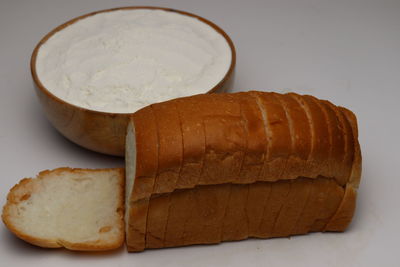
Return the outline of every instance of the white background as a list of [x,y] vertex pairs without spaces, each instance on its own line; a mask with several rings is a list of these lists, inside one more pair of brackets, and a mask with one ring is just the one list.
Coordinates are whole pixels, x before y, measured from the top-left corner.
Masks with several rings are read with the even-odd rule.
[[8,190],[23,177],[30,177],[42,170],[64,166],[89,168],[123,166],[123,159],[98,154],[83,149],[71,143],[58,134],[45,119],[33,90],[29,66],[30,55],[37,42],[54,27],[76,16],[96,10],[126,5],[149,5],[164,6],[189,11],[209,19],[222,27],[233,38],[237,51],[236,82],[232,90],[262,90],[293,91],[312,94],[349,108],[355,112],[359,121],[360,140],[363,156],[363,173],[355,219],[347,232],[342,234],[320,233],[297,237],[267,240],[251,240],[208,246],[152,250],[137,254],[128,254],[124,248],[111,253],[90,254],[37,248],[16,238],[0,223],[0,266],[81,266],[92,264],[99,266],[324,266],[400,266],[399,256],[400,196],[398,189],[400,185],[399,165],[400,108],[398,103],[400,98],[400,0],[363,1],[359,0],[319,0],[221,1],[217,0],[145,1],[85,1],[43,0],[36,1],[0,0],[0,164],[1,168],[0,187],[0,205],[4,204]]

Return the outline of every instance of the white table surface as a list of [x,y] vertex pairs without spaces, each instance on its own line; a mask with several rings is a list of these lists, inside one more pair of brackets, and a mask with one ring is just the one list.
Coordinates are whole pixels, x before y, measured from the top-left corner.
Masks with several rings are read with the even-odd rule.
[[399,228],[400,224],[400,183],[399,166],[400,110],[398,102],[400,97],[400,0],[363,1],[359,0],[317,0],[221,1],[217,0],[145,1],[88,1],[40,0],[36,1],[0,0],[0,164],[1,168],[0,189],[0,205],[4,204],[8,190],[23,177],[33,176],[41,170],[64,166],[89,168],[123,166],[123,159],[98,154],[83,149],[69,142],[56,132],[46,120],[34,93],[29,66],[31,52],[42,36],[56,26],[76,16],[96,10],[126,5],[148,5],[165,6],[192,12],[212,20],[229,33],[237,48],[236,82],[232,90],[292,90],[328,99],[335,103],[352,109],[358,116],[363,159],[363,172],[355,218],[349,230],[344,234],[321,233],[289,238],[230,242],[219,245],[153,250],[137,254],[129,254],[123,248],[115,252],[95,254],[69,252],[63,249],[49,250],[34,247],[16,238],[0,223],[0,266],[84,266],[90,264],[101,266],[400,266]]

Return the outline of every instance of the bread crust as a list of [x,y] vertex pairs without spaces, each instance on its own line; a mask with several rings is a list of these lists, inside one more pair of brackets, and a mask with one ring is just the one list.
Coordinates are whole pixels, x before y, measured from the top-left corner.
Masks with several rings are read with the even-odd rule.
[[240,109],[243,123],[244,123],[245,141],[246,146],[245,147],[244,156],[239,178],[236,182],[245,184],[254,182],[260,179],[261,173],[266,156],[267,144],[267,139],[261,112],[257,105],[256,99],[248,93],[239,93],[234,95],[237,98],[240,105]]
[[357,189],[360,183],[362,168],[362,158],[360,146],[358,139],[358,126],[357,119],[354,113],[351,111],[345,108],[341,107],[339,107],[349,122],[352,130],[353,135],[354,155],[353,162],[350,175],[349,182],[355,190],[356,189]]
[[[173,100],[165,103],[176,106],[165,108],[176,118],[163,119],[172,121],[170,133],[182,142],[181,148],[177,145],[158,157],[158,166],[168,165],[180,174],[178,178],[157,176],[157,189],[147,191],[152,211],[148,223],[150,227],[145,230],[153,239],[153,243],[144,245],[151,248],[220,242],[226,240],[239,240],[249,237],[273,237],[307,233],[314,231],[342,231],[346,229],[354,213],[356,193],[361,174],[361,154],[358,141],[357,124],[354,113],[324,100],[320,100],[312,96],[304,96],[293,93],[283,94],[252,91],[243,93],[192,96]],[[158,108],[165,104],[153,104]],[[140,142],[150,142],[144,138]],[[133,252],[137,249],[127,248]]]
[[[337,218],[333,224],[337,227],[349,218],[337,217],[338,207],[344,203],[352,203],[348,201],[340,201],[347,198],[342,187],[333,178],[303,178],[270,182],[258,182],[251,184],[239,184],[199,185],[192,189],[177,190],[169,194],[172,199],[181,199],[175,203],[175,208],[180,210],[179,216],[167,228],[167,239],[158,243],[153,243],[145,248],[154,248],[171,247],[198,244],[213,244],[225,241],[242,240],[250,237],[261,238],[282,237],[297,234],[304,234],[315,231],[323,231],[328,219],[336,216]],[[158,225],[158,219],[154,216],[153,224]],[[340,228],[328,228],[338,232]],[[170,233],[171,228],[180,228],[180,230],[173,229]],[[160,207],[160,213],[164,207]],[[180,235],[175,235],[178,231]]]
[[167,247],[179,246],[179,245],[183,244],[183,240],[184,236],[186,221],[187,223],[189,215],[191,212],[192,198],[190,193],[185,190],[176,190],[170,197],[169,218],[167,222],[164,244]]
[[[39,173],[36,178],[24,178],[9,191],[6,204],[3,208],[2,219],[7,228],[18,237],[23,240],[34,245],[46,248],[59,248],[64,247],[71,250],[82,251],[103,251],[117,249],[123,244],[124,238],[124,223],[123,219],[124,209],[124,193],[125,187],[124,168],[92,169],[87,169],[62,167],[51,170],[45,170]],[[79,243],[73,243],[60,239],[45,239],[30,235],[25,233],[16,226],[12,221],[10,211],[12,205],[16,205],[25,199],[25,195],[34,194],[37,189],[36,186],[35,180],[54,179],[52,176],[61,174],[65,172],[71,173],[94,172],[117,171],[119,175],[119,182],[118,205],[117,212],[121,219],[119,224],[114,226],[119,228],[120,235],[114,243],[101,243],[100,241],[96,241]]]
[[247,207],[246,211],[248,218],[248,233],[249,237],[258,237],[260,234],[260,226],[262,222],[265,207],[269,201],[272,188],[272,183],[255,182],[255,183],[249,184],[249,188],[247,202]]
[[292,138],[291,140],[289,125],[285,110],[274,94],[270,93],[267,94],[259,92],[250,92],[255,97],[263,118],[267,140],[267,147],[266,156],[260,178],[264,181],[275,181],[281,179],[288,162],[289,156],[292,150]]
[[246,144],[245,137],[245,131],[240,110],[240,104],[237,99],[228,94],[217,94],[212,97],[206,97],[206,99],[200,102],[201,106],[202,118],[204,124],[206,145],[205,155],[200,184],[209,184],[233,182],[238,179],[242,166]]
[[281,237],[290,236],[292,233],[292,231],[298,222],[301,218],[301,213],[303,210],[311,185],[311,179],[295,179],[290,181],[291,185],[291,189],[287,197],[285,202],[276,218],[272,232],[272,236],[277,237]]
[[349,225],[354,215],[356,206],[357,190],[360,182],[362,165],[362,159],[360,147],[358,140],[358,132],[357,121],[356,117],[353,112],[345,108],[339,107],[339,108],[349,122],[352,130],[353,143],[354,147],[354,151],[353,162],[349,179],[347,184],[346,184],[344,196],[341,203],[336,212],[329,221],[325,227],[324,231],[344,231]]
[[196,99],[186,98],[180,99],[173,100],[176,106],[181,125],[183,146],[183,155],[181,173],[177,183],[177,189],[191,188],[198,184],[201,176],[204,164],[205,146],[205,134],[204,125],[201,119],[201,114],[198,113],[200,106]]
[[[187,189],[202,184],[219,184],[228,182],[245,184],[258,181],[268,181],[301,177],[334,177],[342,186],[347,183],[350,177],[356,148],[352,127],[343,110],[326,101],[317,99],[311,96],[303,96],[292,93],[282,95],[274,93],[256,92],[209,95],[198,95],[165,102],[170,104],[169,112],[175,108],[175,122],[171,122],[171,136],[176,131],[174,148],[169,148],[166,155],[160,155],[159,166],[170,165],[176,170],[181,170],[178,180],[167,178],[157,180],[155,191],[148,190],[148,194],[172,192],[176,189]],[[147,165],[149,170],[155,167],[155,162]],[[148,124],[150,115],[142,118]],[[144,142],[150,144],[150,140],[143,139],[138,145]],[[138,199],[142,198],[138,191],[134,195]],[[148,125],[147,135],[153,127]],[[155,104],[156,107],[166,104]],[[180,127],[172,127],[179,123]],[[182,150],[182,157],[178,153]],[[262,117],[264,111],[266,118]]]
[[[158,194],[175,190],[179,179],[182,167],[183,149],[183,144],[181,128],[181,124],[176,104],[171,100],[151,106],[155,116],[158,132],[159,151],[158,156],[158,169],[154,187],[153,194]],[[149,206],[146,234],[146,246],[151,247],[158,247],[163,246],[165,238],[167,224],[169,219],[170,199],[169,194],[158,197],[157,196],[152,197]],[[154,220],[158,224],[153,224]]]
[[191,195],[193,204],[191,208],[192,210],[188,219],[185,224],[183,242],[179,245],[204,244],[209,244],[222,242],[221,237],[223,219],[225,215],[230,196],[230,184],[223,184],[218,187],[212,185],[198,186],[191,190],[183,190],[192,192],[188,193]]
[[343,136],[340,122],[335,112],[337,108],[327,101],[322,100],[318,102],[320,106],[325,112],[330,131],[330,139],[331,147],[330,156],[333,160],[329,161],[328,167],[330,168],[330,172],[332,172],[336,169],[342,171],[337,173],[336,178],[340,184],[345,184],[347,178],[345,173],[343,172],[343,168],[341,162],[343,162],[345,154],[345,145],[344,136]]
[[126,240],[127,247],[129,251],[139,251],[144,250],[146,243],[146,237],[147,221],[149,206],[149,202],[154,190],[155,182],[158,169],[158,162],[159,144],[158,129],[153,109],[149,106],[136,112],[132,117],[132,123],[134,123],[135,128],[136,150],[136,172],[132,192],[127,199],[130,203],[128,213]]
[[158,131],[158,142],[159,146],[158,161],[158,169],[154,187],[153,193],[157,194],[162,193],[171,192],[176,189],[182,165],[183,151],[183,145],[181,128],[181,124],[175,103],[172,101],[166,101],[168,102],[163,102],[156,105],[151,105],[155,118]]
[[221,233],[221,241],[226,241],[241,240],[247,238],[249,235],[249,223],[246,211],[249,189],[248,183],[243,185],[239,185],[237,186],[231,185],[229,199],[222,222]]

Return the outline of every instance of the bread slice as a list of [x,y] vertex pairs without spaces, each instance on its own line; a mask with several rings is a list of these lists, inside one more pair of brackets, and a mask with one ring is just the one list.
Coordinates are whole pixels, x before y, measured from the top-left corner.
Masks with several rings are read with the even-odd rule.
[[234,181],[237,183],[241,183],[246,184],[253,183],[258,180],[264,164],[264,160],[266,156],[267,139],[262,118],[261,112],[257,106],[256,99],[247,93],[243,92],[234,95],[240,104],[240,108],[245,136],[245,144],[246,144],[242,166],[239,178]]
[[7,202],[3,209],[2,219],[7,227],[20,238],[32,244],[43,247],[50,248],[64,247],[71,250],[88,251],[96,251],[116,249],[122,245],[124,238],[124,224],[123,217],[124,173],[123,169],[100,169],[96,170],[82,169],[59,168],[53,170],[40,172],[36,178],[26,178],[22,180],[9,191]]
[[126,233],[126,241],[128,250],[135,250],[139,251],[145,249],[146,239],[147,220],[148,214],[150,197],[153,191],[158,170],[158,163],[159,143],[158,130],[154,113],[150,105],[134,113],[128,126],[126,138],[126,154],[125,158],[126,176],[126,197],[125,203],[126,207],[125,211]]
[[265,129],[268,141],[266,156],[262,172],[262,176],[266,178],[267,181],[275,181],[283,178],[284,171],[288,166],[288,158],[292,150],[292,142],[289,124],[284,108],[273,94],[265,94],[258,92],[252,92],[252,94],[256,99],[264,121]]
[[[158,130],[158,158],[164,158],[168,160],[162,161],[158,160],[158,169],[153,190],[153,193],[160,193],[169,192],[177,187],[177,183],[181,172],[182,164],[183,144],[182,137],[181,124],[176,105],[173,101],[169,101],[150,106],[153,110]],[[169,195],[155,199],[149,203],[148,212],[146,242],[148,246],[155,247],[163,246],[164,238],[165,240],[166,229],[169,217],[170,201]],[[163,210],[163,213],[153,211],[156,210]],[[152,219],[153,216],[157,217],[157,220]],[[158,221],[155,225],[151,222]]]

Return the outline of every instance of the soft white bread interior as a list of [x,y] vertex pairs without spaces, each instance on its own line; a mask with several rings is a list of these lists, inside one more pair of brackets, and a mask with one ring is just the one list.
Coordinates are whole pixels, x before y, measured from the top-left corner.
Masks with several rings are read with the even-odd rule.
[[9,191],[7,202],[3,209],[2,219],[9,229],[20,238],[32,244],[48,248],[64,247],[71,250],[90,251],[96,251],[116,249],[122,245],[124,238],[123,204],[124,184],[124,169],[101,169],[97,170],[81,169],[59,168],[54,170],[41,172],[36,178],[23,179]]

